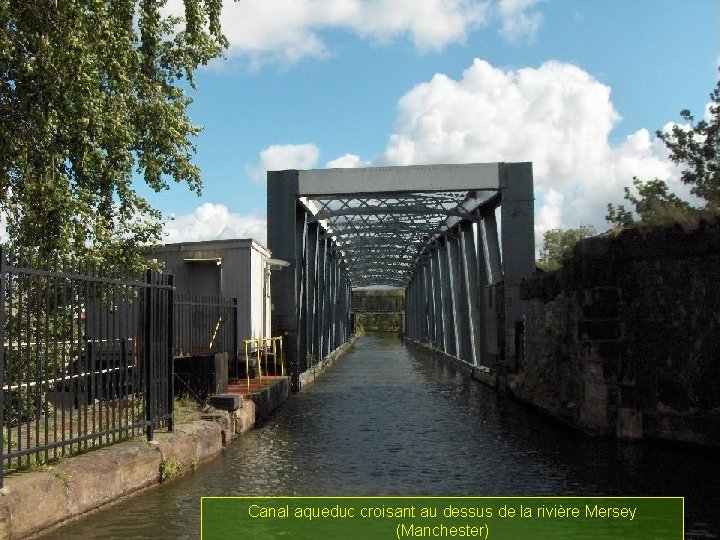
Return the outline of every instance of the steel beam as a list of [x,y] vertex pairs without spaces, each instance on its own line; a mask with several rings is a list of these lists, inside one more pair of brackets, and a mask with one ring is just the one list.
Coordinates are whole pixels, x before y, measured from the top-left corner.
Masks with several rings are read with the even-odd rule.
[[448,239],[446,238],[438,244],[438,257],[441,276],[441,300],[443,308],[443,341],[444,345],[443,350],[448,354],[452,356],[456,356],[456,343],[454,313],[454,300],[452,292],[452,275],[449,257]]
[[440,253],[436,246],[433,250],[431,259],[432,277],[432,284],[431,291],[434,301],[435,327],[436,331],[435,338],[435,346],[441,350],[445,351],[445,339],[444,310],[442,290],[442,281],[443,277],[440,265]]
[[446,246],[448,258],[448,272],[450,288],[450,297],[452,301],[452,319],[451,326],[454,345],[452,354],[462,360],[468,362],[467,348],[464,344],[469,337],[467,321],[467,298],[461,298],[461,272],[460,243],[458,238],[456,228],[454,236],[446,238]]
[[426,338],[425,342],[430,343],[437,343],[437,338],[435,307],[435,299],[433,289],[433,276],[431,259],[429,259],[422,265],[423,273],[423,295],[426,308]]
[[307,229],[308,240],[307,270],[307,293],[308,321],[307,326],[308,330],[307,347],[308,352],[312,357],[317,358],[318,353],[317,349],[319,325],[317,316],[318,312],[317,307],[318,301],[317,265],[318,249],[319,227],[318,223],[309,223]]
[[307,362],[306,362],[308,346],[307,337],[308,315],[307,296],[306,292],[307,284],[307,212],[302,206],[298,205],[296,209],[297,214],[296,219],[296,242],[298,258],[300,265],[300,270],[297,275],[298,281],[297,325],[298,372],[301,373],[307,369]]
[[475,365],[480,365],[479,359],[481,348],[481,328],[483,328],[481,302],[478,286],[478,267],[472,221],[463,221],[459,226],[461,254],[461,281],[462,285],[461,298],[466,299],[466,311],[468,319],[466,324],[467,338],[463,343],[469,348],[463,351],[461,358]]
[[497,190],[499,186],[499,163],[484,164],[438,165],[403,166],[399,167],[381,167],[346,169],[325,169],[300,171],[299,184],[299,195],[304,196],[321,195],[325,196],[329,195],[342,196],[388,192],[428,192],[474,190]]

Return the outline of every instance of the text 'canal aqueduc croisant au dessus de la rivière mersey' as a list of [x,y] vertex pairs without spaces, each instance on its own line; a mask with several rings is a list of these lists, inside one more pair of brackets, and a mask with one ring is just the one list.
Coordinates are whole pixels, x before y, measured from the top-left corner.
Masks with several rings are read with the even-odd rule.
[[[438,518],[438,509],[434,507],[398,506],[366,506],[358,508],[339,505],[298,507],[291,509],[289,504],[277,507],[252,504],[248,507],[248,517],[255,519],[337,519],[428,518]],[[494,517],[505,518],[545,518],[549,519],[578,518],[606,518],[634,520],[637,508],[630,506],[605,506],[598,504],[586,504],[581,506],[543,505],[533,507],[521,505],[517,507],[504,505],[497,509],[490,507],[468,507],[448,505],[442,509],[442,518],[490,518]]]

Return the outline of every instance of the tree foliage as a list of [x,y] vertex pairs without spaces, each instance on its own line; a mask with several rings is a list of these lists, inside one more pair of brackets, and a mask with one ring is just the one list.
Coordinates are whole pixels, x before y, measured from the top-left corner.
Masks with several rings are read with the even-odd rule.
[[720,79],[710,96],[709,117],[696,122],[694,117],[688,109],[680,112],[681,117],[687,122],[683,125],[675,124],[669,132],[657,130],[656,135],[669,150],[671,160],[682,167],[681,180],[691,187],[690,192],[707,202],[702,212],[671,192],[664,181],[658,178],[645,182],[634,176],[633,183],[637,196],[628,187],[624,188],[625,193],[624,198],[633,205],[629,209],[622,205],[608,204],[607,220],[616,227],[625,228],[640,225],[660,225],[673,222],[682,224],[693,223],[700,214],[713,215],[720,209]]
[[136,190],[139,177],[155,192],[169,188],[170,180],[186,184],[191,191],[199,193],[202,186],[199,169],[190,161],[195,149],[190,139],[201,130],[189,120],[186,110],[191,101],[182,85],[194,87],[193,70],[217,56],[227,44],[218,24],[222,0],[184,0],[185,18],[165,15],[163,0],[0,0],[0,183],[0,209],[5,217],[11,244],[33,249],[41,254],[73,258],[118,261],[131,267],[143,264],[138,246],[161,240],[162,216]]
[[716,209],[720,207],[720,78],[714,90],[710,95],[709,120],[703,119],[696,122],[694,117],[688,109],[680,112],[681,116],[690,126],[676,125],[668,132],[657,131],[655,135],[662,140],[670,152],[670,156],[673,162],[683,166],[681,177],[682,181],[691,186],[691,193],[707,201],[708,206]]
[[543,236],[543,246],[540,251],[539,258],[539,262],[541,267],[546,270],[552,270],[558,268],[562,263],[563,258],[567,257],[577,242],[583,239],[596,235],[598,231],[591,225],[583,225],[578,228],[564,230],[562,229],[551,229],[545,232]]
[[693,215],[695,211],[689,204],[670,192],[666,182],[657,178],[646,182],[634,177],[633,184],[638,195],[634,195],[628,187],[624,188],[624,198],[631,203],[632,209],[627,209],[622,203],[616,207],[612,204],[608,204],[608,212],[606,216],[607,221],[619,228],[628,228],[639,224],[650,225],[661,225],[670,221],[681,221],[685,218]]

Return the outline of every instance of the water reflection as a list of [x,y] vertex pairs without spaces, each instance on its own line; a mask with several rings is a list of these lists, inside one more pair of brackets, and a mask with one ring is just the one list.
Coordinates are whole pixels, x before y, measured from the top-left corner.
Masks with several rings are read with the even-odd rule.
[[231,445],[224,454],[198,471],[160,488],[155,488],[56,531],[44,538],[105,538],[150,539],[198,538],[200,495],[562,495],[681,495],[686,497],[686,526],[688,538],[717,538],[720,533],[720,518],[716,512],[720,498],[720,467],[715,450],[669,445],[630,444],[588,438],[504,397],[422,354],[411,353],[393,336],[374,335],[361,339],[353,350],[304,393],[292,395],[279,412],[265,424]]

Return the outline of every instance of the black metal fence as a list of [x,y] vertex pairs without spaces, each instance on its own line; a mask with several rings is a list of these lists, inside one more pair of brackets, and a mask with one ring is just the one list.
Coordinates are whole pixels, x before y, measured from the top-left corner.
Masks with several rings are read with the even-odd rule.
[[205,401],[209,395],[226,392],[229,378],[238,378],[237,350],[238,346],[238,311],[237,300],[212,296],[196,296],[176,295],[174,306],[175,312],[175,345],[174,349],[175,391],[178,396],[188,395],[199,401]]
[[172,431],[173,417],[173,276],[150,271],[138,279],[119,277],[109,269],[90,268],[7,253],[0,249],[0,423],[2,437],[0,443],[0,487],[3,473],[83,451],[90,447],[119,441],[143,434],[151,440],[155,429],[165,426]]
[[237,328],[237,298],[224,298],[212,296],[198,296],[176,295],[175,300],[175,340],[174,352],[175,356],[193,356],[211,354],[219,352],[231,352],[235,353],[238,349]]

